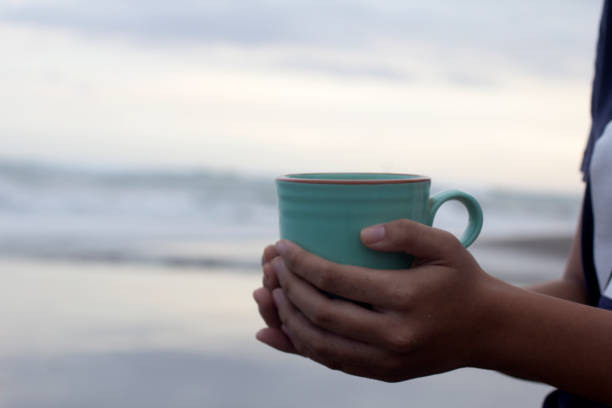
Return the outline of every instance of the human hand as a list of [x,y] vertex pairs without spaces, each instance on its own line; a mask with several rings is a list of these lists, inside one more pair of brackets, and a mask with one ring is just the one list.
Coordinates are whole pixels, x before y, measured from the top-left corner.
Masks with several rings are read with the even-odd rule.
[[290,353],[297,353],[288,337],[281,329],[281,323],[276,306],[273,301],[272,292],[275,289],[280,287],[274,268],[270,262],[279,255],[275,247],[269,244],[264,250],[261,261],[263,275],[262,282],[262,286],[253,292],[253,297],[258,305],[259,313],[268,327],[258,331],[256,335],[257,339],[279,350]]
[[[267,253],[272,273],[266,291],[270,289],[276,310],[268,303],[258,301],[262,315],[270,327],[258,335],[260,340],[277,349],[299,353],[331,368],[357,375],[389,381],[399,381],[476,364],[478,353],[486,346],[487,330],[496,323],[490,307],[494,303],[493,288],[502,283],[484,273],[472,256],[452,234],[408,220],[399,220],[362,231],[362,240],[370,249],[391,252],[405,251],[415,256],[414,266],[407,270],[378,270],[332,263],[306,251],[288,241],[281,241]],[[346,300],[330,298],[324,292],[332,293],[347,299],[372,305],[371,310]],[[279,321],[270,316],[277,310]],[[289,339],[292,348],[286,347]]]

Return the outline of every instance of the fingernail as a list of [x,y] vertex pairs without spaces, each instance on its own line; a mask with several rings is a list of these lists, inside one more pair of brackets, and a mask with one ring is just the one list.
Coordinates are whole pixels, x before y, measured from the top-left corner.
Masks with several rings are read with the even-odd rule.
[[287,252],[288,248],[288,247],[285,241],[281,240],[275,244],[275,246],[276,250],[283,256],[285,256]]
[[265,286],[269,285],[270,276],[269,275],[269,263],[265,263],[262,269],[263,275],[263,282]]
[[279,256],[272,261],[272,265],[277,275],[282,274],[286,269],[285,265],[283,261]]
[[383,240],[385,235],[385,227],[383,223],[378,225],[372,226],[366,228],[361,231],[361,236],[364,243],[369,244],[375,243]]
[[255,335],[255,338],[260,341],[263,342],[263,338],[262,336],[263,332],[267,329],[264,328],[257,331]]
[[274,290],[273,290],[272,294],[275,305],[278,309],[278,305],[282,302],[282,298],[283,294],[282,293],[282,289],[278,288]]

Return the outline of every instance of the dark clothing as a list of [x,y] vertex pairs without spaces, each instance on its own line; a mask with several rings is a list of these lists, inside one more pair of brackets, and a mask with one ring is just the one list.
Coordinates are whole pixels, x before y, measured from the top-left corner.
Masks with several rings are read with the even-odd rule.
[[[601,295],[604,288],[600,288],[594,258],[594,221],[590,177],[590,167],[596,141],[601,137],[606,127],[612,120],[612,0],[605,0],[601,19],[593,85],[591,105],[592,125],[582,164],[582,170],[587,186],[585,192],[583,207],[581,240],[582,248],[582,262],[590,305],[612,311],[612,299]],[[605,408],[605,405],[592,402],[561,390],[557,390],[550,394],[544,401],[543,408]]]
[[[602,296],[595,270],[593,256],[593,214],[591,202],[591,197],[590,186],[587,182],[587,187],[585,193],[583,206],[582,229],[581,237],[582,241],[582,260],[589,301],[590,305],[595,306],[609,310],[612,310],[612,300]],[[556,390],[547,396],[543,404],[543,408],[611,408],[610,406],[599,404],[561,390]]]
[[596,60],[591,102],[591,107],[592,125],[581,168],[584,175],[585,182],[588,179],[589,171],[589,167],[595,143],[602,134],[606,125],[612,118],[612,0],[605,0],[603,8],[600,26]]

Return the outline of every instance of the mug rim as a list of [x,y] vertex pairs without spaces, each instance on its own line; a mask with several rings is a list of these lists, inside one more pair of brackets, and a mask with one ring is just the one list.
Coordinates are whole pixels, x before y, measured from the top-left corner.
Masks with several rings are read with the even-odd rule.
[[[287,174],[276,178],[277,181],[313,184],[394,184],[415,183],[431,181],[429,177],[414,174],[404,173],[374,172],[314,172],[312,173],[303,173]],[[381,175],[404,176],[409,178],[398,179],[396,178],[370,179],[334,179],[312,178],[298,177],[301,176],[328,175]]]

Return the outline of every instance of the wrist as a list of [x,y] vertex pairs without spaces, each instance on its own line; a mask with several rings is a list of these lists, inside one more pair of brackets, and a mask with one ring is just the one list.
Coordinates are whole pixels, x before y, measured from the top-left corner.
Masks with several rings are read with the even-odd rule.
[[499,371],[519,378],[546,383],[558,388],[598,401],[612,403],[612,389],[609,381],[605,380],[612,362],[609,340],[612,332],[612,321],[610,311],[596,308],[515,287],[501,282],[486,282],[482,306],[485,310],[480,317],[479,331],[474,337],[474,347],[470,348],[469,365],[474,367]]
[[562,322],[558,321],[559,316],[554,305],[549,302],[561,302],[566,305],[571,303],[550,296],[537,293],[496,280],[487,287],[486,313],[484,313],[482,335],[476,344],[478,348],[472,356],[471,362],[473,367],[498,371],[528,380],[545,381],[544,372],[551,362],[551,353],[560,340],[558,328]]
[[472,339],[469,349],[467,366],[485,369],[499,370],[503,358],[502,354],[507,351],[504,344],[508,339],[508,334],[514,332],[512,325],[516,318],[513,314],[519,307],[523,290],[491,276],[486,274],[486,279],[483,280],[479,289],[481,300],[478,305]]

